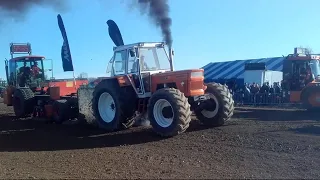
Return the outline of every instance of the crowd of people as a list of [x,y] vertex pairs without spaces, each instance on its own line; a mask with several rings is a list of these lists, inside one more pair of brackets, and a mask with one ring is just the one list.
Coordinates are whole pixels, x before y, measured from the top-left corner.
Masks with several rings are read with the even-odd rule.
[[281,95],[282,90],[281,86],[279,82],[276,82],[271,85],[267,82],[260,86],[260,84],[254,82],[251,84],[245,83],[241,86],[233,82],[226,83],[231,91],[233,95],[234,99],[237,104],[271,104],[280,103],[282,100],[282,93]]
[[247,95],[250,94],[265,93],[276,94],[280,94],[281,92],[281,87],[279,83],[280,82],[276,82],[272,85],[269,85],[269,82],[264,83],[262,86],[254,82],[251,84],[246,83],[242,86],[244,87],[239,87],[231,91],[234,93],[242,93]]

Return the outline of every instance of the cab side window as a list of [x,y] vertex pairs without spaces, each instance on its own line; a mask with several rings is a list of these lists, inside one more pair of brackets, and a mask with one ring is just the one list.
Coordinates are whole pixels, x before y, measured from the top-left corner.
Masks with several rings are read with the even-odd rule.
[[127,55],[127,51],[125,50],[121,51],[119,51],[115,52],[114,59],[114,71],[115,75],[125,74],[126,72],[126,68],[125,64],[126,66]]
[[137,49],[130,49],[128,52],[128,73],[137,73],[138,71],[138,61],[136,56],[137,52],[136,54]]

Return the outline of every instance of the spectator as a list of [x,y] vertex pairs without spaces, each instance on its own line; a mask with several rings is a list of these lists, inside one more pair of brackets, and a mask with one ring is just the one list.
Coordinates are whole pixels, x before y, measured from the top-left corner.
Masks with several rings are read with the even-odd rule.
[[245,83],[243,92],[245,93],[243,94],[249,95],[250,93],[250,89],[248,84],[246,83]]
[[[269,90],[270,95],[271,94],[274,94],[275,92],[274,86],[276,85],[273,85],[272,87],[272,84]],[[274,84],[275,84],[275,83],[274,82]]]
[[252,93],[253,88],[256,86],[256,83],[254,82],[249,86]]
[[280,94],[281,92],[281,88],[279,84],[279,82],[276,82],[274,85],[274,90],[276,94]]
[[251,93],[256,94],[260,91],[260,88],[258,84],[254,83],[253,84],[251,87],[251,91],[250,89]]

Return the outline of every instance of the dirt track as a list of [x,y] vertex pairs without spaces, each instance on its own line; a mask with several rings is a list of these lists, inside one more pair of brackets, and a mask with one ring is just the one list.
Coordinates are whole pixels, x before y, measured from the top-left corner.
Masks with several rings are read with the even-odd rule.
[[161,139],[153,134],[148,128],[134,128],[121,132],[108,134],[82,125],[64,125],[46,124],[42,122],[29,120],[13,120],[11,111],[0,102],[0,178],[44,178],[48,179],[57,178],[159,178],[316,178],[320,179],[320,121],[319,114],[310,114],[306,117],[304,112],[255,109],[251,110],[238,109],[232,121],[223,127],[211,129],[204,129],[195,121],[186,133],[176,137],[167,139]]

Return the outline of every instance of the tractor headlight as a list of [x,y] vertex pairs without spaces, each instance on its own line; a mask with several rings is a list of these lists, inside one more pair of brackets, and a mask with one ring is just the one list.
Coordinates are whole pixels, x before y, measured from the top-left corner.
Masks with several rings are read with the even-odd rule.
[[201,71],[197,71],[195,72],[191,72],[191,78],[202,77],[204,76],[204,73]]

